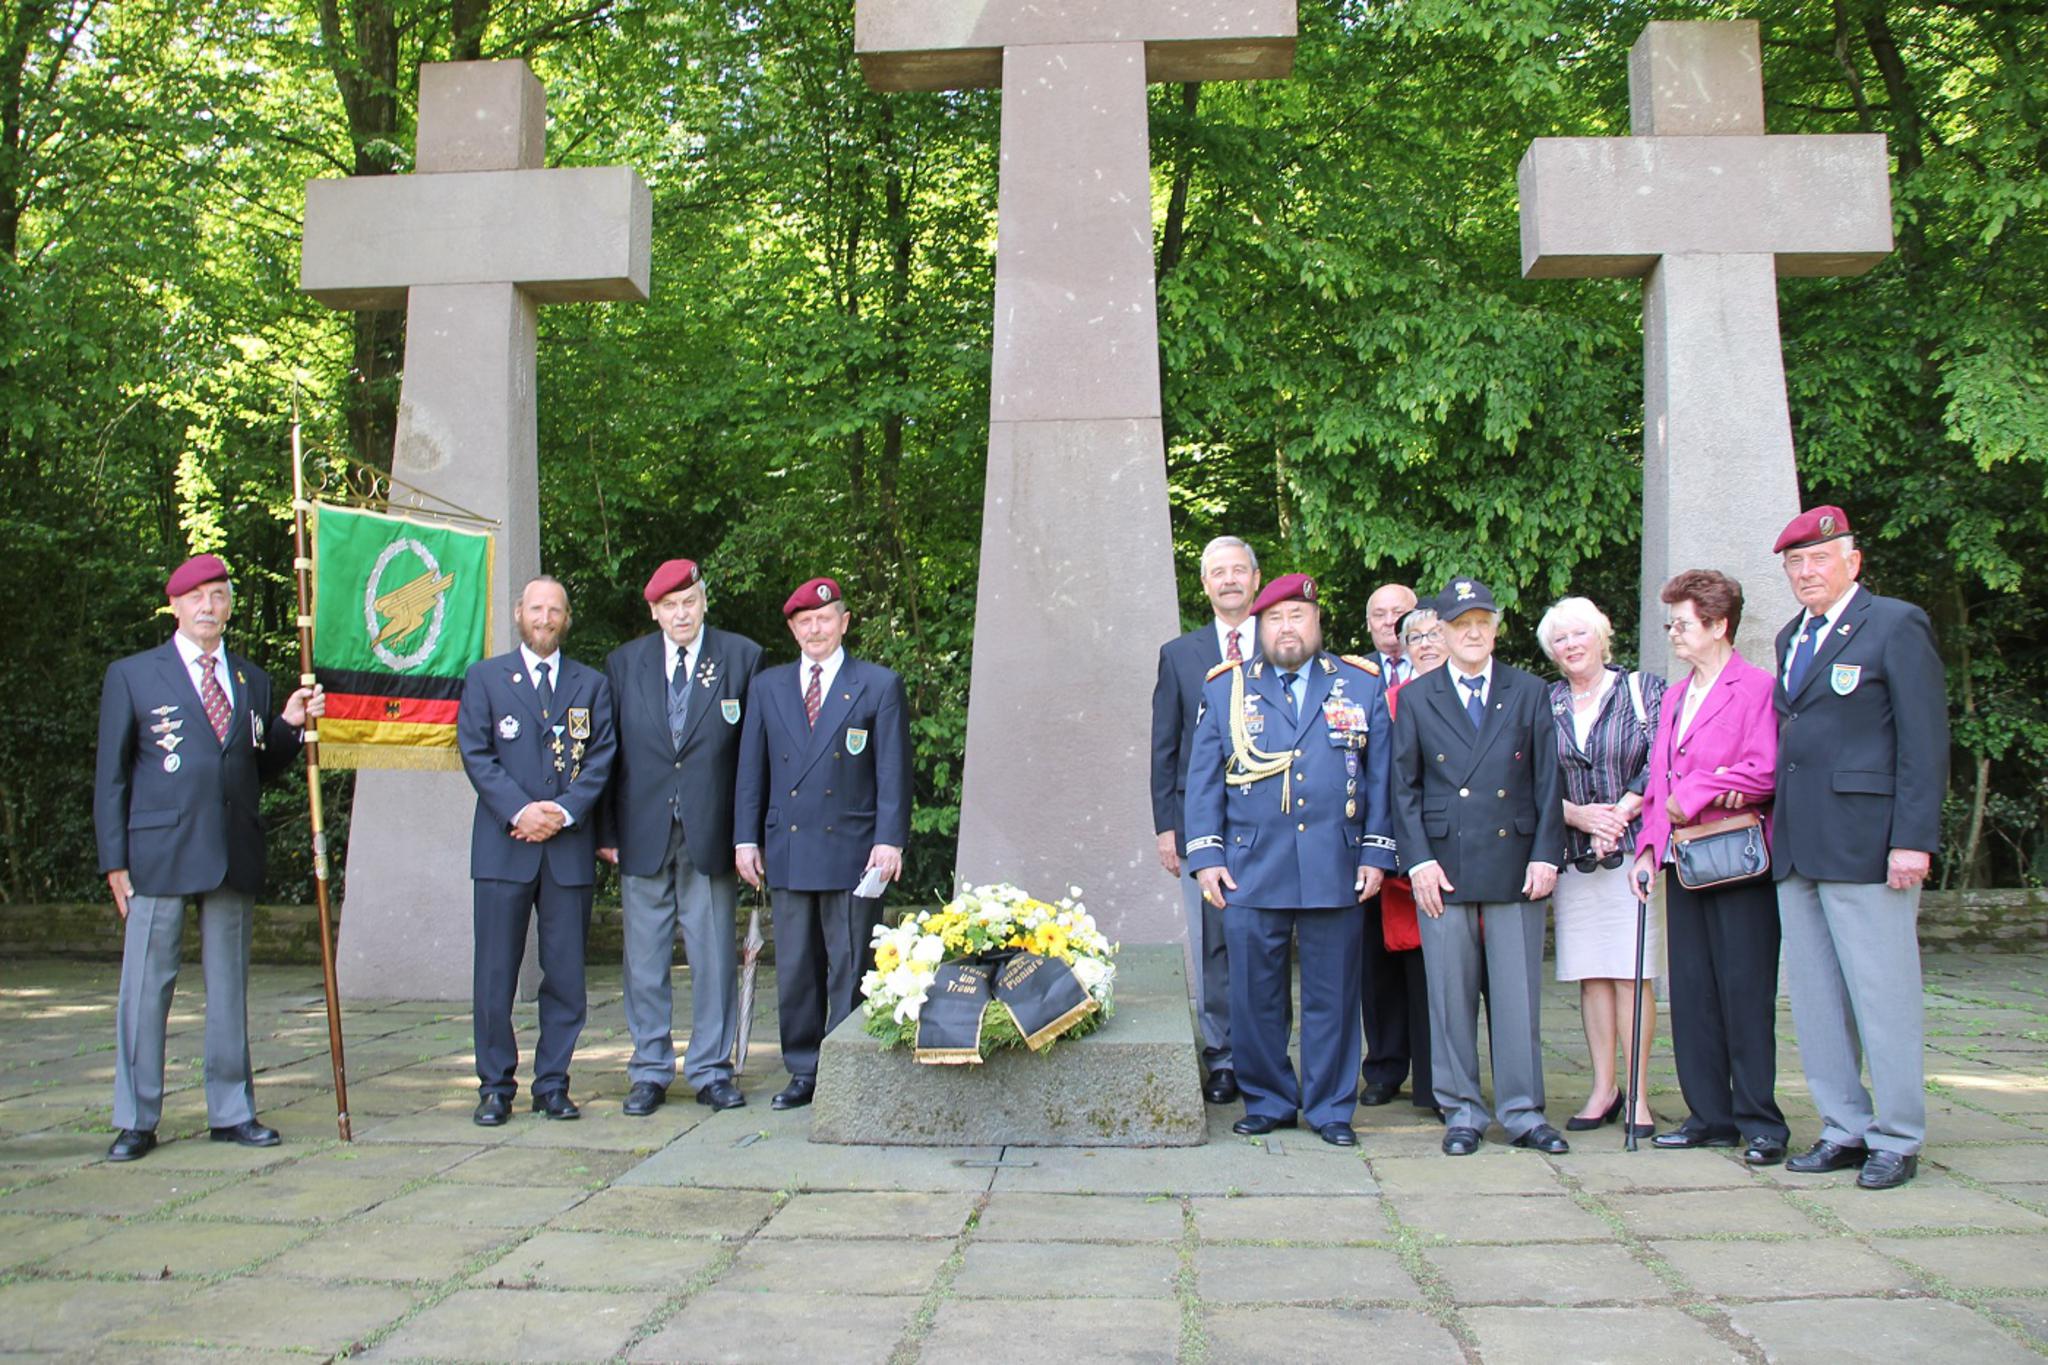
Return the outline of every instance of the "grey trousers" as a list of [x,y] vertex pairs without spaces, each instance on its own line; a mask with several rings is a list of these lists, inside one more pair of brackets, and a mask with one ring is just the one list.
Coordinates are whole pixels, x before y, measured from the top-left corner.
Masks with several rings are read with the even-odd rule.
[[[1920,889],[1900,891],[1881,884],[1819,882],[1794,874],[1777,883],[1786,977],[1800,1055],[1810,1092],[1823,1124],[1821,1138],[1835,1143],[1912,1154],[1920,1150],[1926,1134],[1923,1043],[1924,1005],[1917,926]],[[1871,1088],[1863,1086],[1862,1062],[1867,1056]]]
[[623,1006],[635,1047],[627,1069],[629,1081],[669,1086],[677,1071],[673,1035],[672,953],[679,928],[690,969],[692,1000],[691,1031],[682,1071],[692,1090],[732,1076],[732,1054],[737,1032],[737,953],[735,926],[738,880],[734,873],[712,876],[698,871],[683,848],[681,825],[671,820],[669,844],[660,871],[649,877],[621,875],[624,929]]
[[[1446,1126],[1484,1130],[1495,1117],[1510,1137],[1519,1137],[1546,1122],[1540,1035],[1541,961],[1547,903],[1447,904],[1440,918],[1417,911],[1428,992],[1434,1102],[1445,1111]],[[1482,1097],[1477,1043],[1481,956],[1485,961],[1495,1107],[1491,1116]]]
[[1191,971],[1191,981],[1202,1038],[1204,1067],[1208,1071],[1233,1068],[1229,997],[1229,973],[1223,910],[1205,901],[1198,882],[1184,864],[1181,878]]
[[[130,897],[116,1017],[117,1039],[113,1125],[119,1129],[155,1131],[162,1113],[168,1015],[179,970],[186,898],[136,895]],[[247,1029],[246,985],[251,938],[253,896],[223,888],[194,898],[200,905],[203,979],[205,984],[204,1083],[209,1126],[231,1127],[256,1117]]]

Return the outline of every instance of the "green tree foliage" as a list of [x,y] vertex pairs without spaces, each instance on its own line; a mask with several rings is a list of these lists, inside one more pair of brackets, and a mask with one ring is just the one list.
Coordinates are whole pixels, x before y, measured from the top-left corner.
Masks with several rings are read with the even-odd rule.
[[[917,719],[919,795],[909,885],[934,890],[950,878],[978,558],[1000,102],[995,92],[879,96],[864,87],[852,51],[852,0],[680,0],[664,4],[458,0],[0,0],[0,572],[21,628],[0,660],[0,897],[91,895],[90,772],[98,680],[107,658],[161,638],[160,575],[190,550],[224,547],[241,570],[236,640],[275,671],[292,665],[287,423],[297,389],[314,446],[388,462],[403,317],[330,313],[296,293],[296,248],[306,178],[408,172],[420,61],[524,56],[549,87],[549,164],[634,164],[655,195],[654,296],[648,303],[544,309],[540,328],[544,559],[575,593],[577,650],[589,658],[648,627],[636,588],[658,559],[688,553],[709,567],[714,620],[790,657],[778,603],[805,576],[836,573],[853,596],[855,648],[905,673]],[[1640,484],[1640,287],[1634,281],[1521,282],[1514,166],[1534,136],[1627,134],[1626,50],[1650,18],[1759,18],[1770,126],[1777,132],[1884,132],[1893,151],[1898,250],[1867,277],[1785,282],[1781,315],[1804,493],[1843,505],[1863,532],[1869,581],[1930,609],[1948,656],[1957,748],[1945,881],[1963,886],[2048,876],[2048,730],[2038,566],[2048,560],[2048,404],[2044,400],[2048,17],[2013,3],[1660,4],[1578,0],[1303,0],[1296,76],[1283,82],[1158,87],[1152,101],[1161,335],[1175,528],[1185,570],[1211,534],[1246,534],[1272,568],[1314,570],[1332,592],[1336,643],[1363,640],[1362,600],[1378,581],[1484,574],[1513,606],[1509,647],[1528,657],[1533,616],[1568,589],[1614,605],[1635,598]],[[267,798],[281,850],[304,845],[303,797],[284,785]],[[279,856],[273,895],[305,895],[304,860]],[[1188,620],[1204,606],[1184,571]]]

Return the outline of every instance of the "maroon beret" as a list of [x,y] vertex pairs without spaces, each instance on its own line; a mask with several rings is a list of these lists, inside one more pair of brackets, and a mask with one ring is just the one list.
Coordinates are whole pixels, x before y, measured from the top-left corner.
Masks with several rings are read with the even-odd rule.
[[697,563],[685,557],[665,561],[656,568],[644,587],[643,595],[648,603],[656,603],[668,594],[695,586],[703,580]]
[[795,590],[785,602],[783,608],[785,617],[792,617],[800,612],[823,606],[836,601],[843,601],[843,594],[836,580],[829,577],[816,577],[807,581]]
[[1299,600],[1316,604],[1319,599],[1319,590],[1313,578],[1306,574],[1294,573],[1279,577],[1269,583],[1259,595],[1252,608],[1254,614],[1262,613],[1271,607],[1287,601]]
[[1827,505],[1805,511],[1788,523],[1773,545],[1773,553],[1815,545],[1852,534],[1846,512],[1838,507]]
[[208,553],[190,557],[174,570],[165,583],[166,598],[177,598],[205,584],[217,581],[228,581],[231,575],[225,560],[214,554]]

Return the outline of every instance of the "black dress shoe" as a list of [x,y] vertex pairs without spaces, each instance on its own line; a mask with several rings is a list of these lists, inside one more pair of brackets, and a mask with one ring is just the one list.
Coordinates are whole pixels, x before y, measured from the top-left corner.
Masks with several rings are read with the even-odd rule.
[[1728,1148],[1737,1146],[1739,1139],[1736,1134],[1714,1133],[1698,1128],[1682,1125],[1676,1129],[1655,1135],[1652,1139],[1652,1145],[1658,1149],[1679,1150],[1699,1148]]
[[816,1086],[815,1077],[793,1077],[790,1083],[771,1099],[771,1108],[775,1110],[786,1110],[803,1107],[812,1103]]
[[1746,1164],[1753,1167],[1765,1167],[1779,1164],[1785,1160],[1787,1149],[1786,1144],[1782,1139],[1769,1135],[1758,1135],[1749,1140],[1744,1152],[1743,1159]]
[[1332,1122],[1317,1129],[1319,1137],[1326,1143],[1336,1147],[1355,1147],[1358,1143],[1357,1134],[1350,1124]]
[[1358,1104],[1370,1107],[1382,1106],[1391,1102],[1400,1092],[1399,1082],[1394,1083],[1371,1081],[1366,1081],[1358,1097]]
[[1859,1145],[1845,1146],[1821,1138],[1806,1152],[1790,1158],[1785,1162],[1786,1169],[1798,1173],[1823,1173],[1863,1166],[1871,1154],[1866,1147]]
[[1870,1151],[1856,1182],[1860,1189],[1885,1189],[1898,1187],[1913,1179],[1917,1171],[1917,1156],[1885,1150]]
[[697,1091],[697,1103],[711,1107],[715,1112],[743,1107],[746,1103],[745,1098],[734,1082],[726,1078],[721,1078],[708,1083]]
[[638,1117],[650,1115],[664,1103],[666,1098],[666,1086],[651,1082],[635,1082],[630,1087],[621,1109],[625,1115]]
[[1448,1156],[1469,1156],[1476,1152],[1481,1142],[1482,1136],[1480,1130],[1462,1126],[1448,1127],[1442,1141],[1442,1151]]
[[1291,1115],[1285,1118],[1256,1114],[1248,1114],[1232,1125],[1232,1132],[1245,1136],[1261,1136],[1280,1129],[1293,1129],[1298,1127],[1298,1118]]
[[510,1097],[501,1093],[491,1092],[482,1095],[473,1114],[473,1122],[478,1126],[490,1127],[501,1126],[508,1122],[510,1111]]
[[[1613,1122],[1619,1118],[1623,1103],[1622,1095],[1617,1094],[1611,1104],[1602,1113],[1588,1117],[1577,1115],[1570,1117],[1565,1125],[1565,1129],[1572,1132],[1591,1131]],[[1648,1136],[1639,1132],[1638,1136]]]
[[149,1153],[158,1144],[154,1130],[121,1130],[108,1150],[107,1159],[112,1162],[127,1162],[137,1160]]
[[1511,1145],[1540,1151],[1548,1154],[1557,1155],[1568,1153],[1570,1149],[1568,1141],[1557,1129],[1548,1124],[1541,1124],[1511,1140]]
[[210,1140],[217,1142],[233,1142],[245,1146],[262,1148],[278,1146],[282,1141],[277,1131],[266,1126],[253,1118],[234,1125],[210,1128]]
[[580,1120],[580,1109],[563,1089],[534,1095],[532,1101],[532,1112],[545,1114],[550,1120]]
[[1218,1068],[1210,1072],[1204,1083],[1203,1092],[1205,1101],[1211,1104],[1228,1104],[1238,1102],[1241,1093],[1232,1068]]

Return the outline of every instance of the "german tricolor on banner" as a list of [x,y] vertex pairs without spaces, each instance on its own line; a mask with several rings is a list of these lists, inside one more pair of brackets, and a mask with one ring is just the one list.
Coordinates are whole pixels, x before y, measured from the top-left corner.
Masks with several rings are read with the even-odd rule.
[[460,769],[455,724],[466,670],[484,656],[489,639],[493,540],[488,533],[325,503],[312,508],[314,601],[313,670],[326,692],[326,713],[319,726],[322,766],[352,768]]

